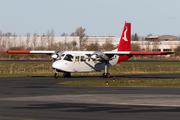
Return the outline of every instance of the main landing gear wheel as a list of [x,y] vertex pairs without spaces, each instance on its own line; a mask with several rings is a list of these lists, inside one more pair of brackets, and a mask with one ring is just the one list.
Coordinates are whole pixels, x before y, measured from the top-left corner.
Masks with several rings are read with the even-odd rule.
[[64,78],[66,78],[69,77],[67,78],[71,77],[71,73],[69,72],[64,72],[63,75]]
[[59,77],[58,73],[54,73],[54,78],[58,78]]
[[108,78],[109,77],[110,79],[110,74],[108,73],[106,74],[104,73],[102,74],[103,78]]

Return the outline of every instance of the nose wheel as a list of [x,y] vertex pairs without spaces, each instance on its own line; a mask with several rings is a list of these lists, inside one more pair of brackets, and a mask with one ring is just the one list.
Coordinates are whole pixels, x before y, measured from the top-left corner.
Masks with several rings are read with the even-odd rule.
[[54,78],[58,78],[59,76],[57,71],[55,70],[57,69],[54,69],[55,73],[54,74]]
[[54,78],[58,78],[59,77],[58,73],[54,73]]

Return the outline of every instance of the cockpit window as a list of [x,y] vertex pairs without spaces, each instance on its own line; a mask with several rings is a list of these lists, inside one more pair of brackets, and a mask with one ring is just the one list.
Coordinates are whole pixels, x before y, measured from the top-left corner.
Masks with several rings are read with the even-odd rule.
[[73,56],[69,54],[67,54],[64,58],[64,60],[67,60],[73,62]]

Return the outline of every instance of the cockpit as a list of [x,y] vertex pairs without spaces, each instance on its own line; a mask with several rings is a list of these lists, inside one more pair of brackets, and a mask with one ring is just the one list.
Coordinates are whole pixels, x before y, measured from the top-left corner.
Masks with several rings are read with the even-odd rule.
[[80,62],[86,61],[84,55],[80,55],[68,54],[63,54],[57,59],[60,60],[66,60],[72,62],[77,62],[82,61]]
[[75,56],[73,56],[70,54],[62,54],[59,58],[59,60],[66,60],[72,62],[74,57]]
[[63,60],[72,61],[73,61],[73,56],[69,54],[66,54]]

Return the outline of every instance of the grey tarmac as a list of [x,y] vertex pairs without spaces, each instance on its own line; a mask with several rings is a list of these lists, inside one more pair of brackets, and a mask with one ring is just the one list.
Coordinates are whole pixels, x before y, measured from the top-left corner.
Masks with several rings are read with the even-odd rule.
[[[162,119],[170,119],[175,120],[180,118],[180,87],[112,87],[78,86],[69,86],[57,85],[55,84],[61,81],[91,80],[97,79],[98,80],[105,80],[100,76],[74,76],[71,78],[63,78],[55,79],[52,77],[40,77],[18,78],[0,78],[0,120],[60,120],[58,119],[67,120],[84,120],[100,119],[107,120],[111,119],[116,120],[123,119],[127,120],[134,119],[142,120],[147,119],[151,120]],[[180,74],[169,75],[168,74],[164,75],[135,75],[117,76],[116,79],[149,79],[180,78]]]

